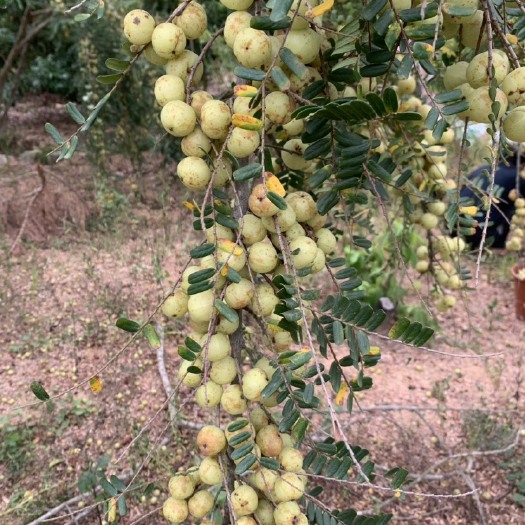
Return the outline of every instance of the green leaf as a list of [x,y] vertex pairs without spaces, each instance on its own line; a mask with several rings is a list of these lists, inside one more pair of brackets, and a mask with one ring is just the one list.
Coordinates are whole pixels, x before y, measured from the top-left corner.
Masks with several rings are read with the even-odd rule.
[[286,210],[287,208],[287,204],[284,198],[274,192],[270,191],[267,194],[268,199],[276,206],[281,210]]
[[117,508],[120,516],[125,516],[127,513],[127,505],[125,495],[121,494],[118,500]]
[[381,11],[385,6],[389,0],[372,0],[365,8],[362,13],[362,18],[367,21],[373,20]]
[[421,333],[422,327],[421,323],[417,322],[413,322],[402,335],[401,340],[406,343],[411,343]]
[[410,325],[410,321],[408,319],[404,318],[400,318],[392,327],[389,332],[388,335],[391,339],[398,339],[407,329]]
[[438,94],[434,99],[436,103],[440,104],[444,104],[450,102],[456,101],[461,99],[463,95],[463,93],[461,89],[456,89],[454,90],[449,92]]
[[273,395],[280,387],[284,382],[283,377],[278,369],[273,375],[269,382],[263,390],[260,396],[264,399],[267,399]]
[[448,105],[443,107],[442,110],[443,115],[448,116],[460,113],[468,110],[470,106],[468,100],[462,100],[462,101]]
[[156,330],[152,324],[148,324],[143,328],[143,333],[148,342],[148,343],[153,350],[156,350],[160,348],[162,344],[159,336]]
[[238,66],[234,68],[234,75],[240,78],[248,80],[262,81],[265,77],[265,73],[259,70],[247,68],[242,66]]
[[81,22],[86,20],[92,16],[92,13],[78,13],[80,14],[76,14],[73,19],[76,22]]
[[318,211],[320,215],[325,215],[334,207],[339,203],[339,195],[337,191],[329,190],[321,195],[317,202]]
[[86,119],[85,118],[78,109],[76,105],[72,102],[68,102],[66,105],[66,109],[68,113],[71,117],[76,123],[81,125],[85,123]]
[[200,270],[191,274],[188,278],[188,282],[191,286],[191,284],[197,284],[208,280],[215,275],[215,270],[211,268],[207,268],[209,269]]
[[262,175],[262,165],[257,163],[253,163],[255,164],[250,164],[242,167],[233,172],[233,181],[243,181],[252,179],[259,175]]
[[308,73],[308,69],[297,57],[291,50],[285,47],[278,53],[282,61],[293,74],[297,76],[300,80],[304,80]]
[[103,75],[96,76],[96,80],[98,83],[107,85],[108,84],[114,84],[123,76],[120,72],[115,74]]
[[189,285],[187,292],[188,297],[189,296],[198,294],[208,290],[213,289],[215,283],[211,282],[202,282],[197,284]]
[[386,317],[386,313],[382,310],[377,310],[373,315],[367,322],[365,326],[366,330],[372,331],[376,330],[383,322]]
[[338,345],[342,344],[345,340],[344,331],[343,327],[340,321],[335,321],[333,324],[333,331],[334,343]]
[[325,137],[309,145],[306,149],[303,156],[305,160],[312,160],[316,158],[323,157],[330,152],[331,144],[331,140],[329,137]]
[[241,281],[241,277],[239,273],[229,267],[228,268],[228,272],[226,276],[227,280],[229,280],[231,282],[238,283]]
[[81,131],[87,131],[92,126],[96,119],[100,111],[105,104],[109,99],[111,95],[111,92],[109,92],[99,101],[95,107],[86,120],[85,124],[82,126]]
[[401,27],[398,22],[393,22],[389,27],[385,37],[385,43],[390,51],[395,48],[399,38],[401,34]]
[[273,21],[270,17],[257,16],[253,16],[250,20],[250,28],[266,31],[272,31],[282,29],[289,27],[291,23],[291,19],[289,17],[285,17],[277,21]]
[[278,460],[277,460],[273,458],[261,457],[259,461],[261,465],[262,466],[270,470],[275,470],[275,471],[279,470],[281,466]]
[[197,353],[201,351],[202,350],[202,346],[190,337],[186,337],[185,339],[185,343],[186,345],[192,352]]
[[393,113],[397,112],[399,106],[398,103],[398,99],[396,91],[391,87],[387,87],[383,93],[383,100],[386,107],[389,111]]
[[242,419],[234,421],[234,422],[230,424],[227,428],[228,432],[235,432],[247,426],[249,422],[247,419],[243,418]]
[[293,4],[293,0],[283,0],[273,1],[268,2],[268,7],[271,8],[271,12],[270,16],[271,20],[276,21],[280,20],[286,16],[291,8],[292,4]]
[[228,444],[233,447],[234,447],[253,437],[252,434],[248,431],[246,431],[239,434],[237,434],[230,439],[228,440]]
[[243,460],[239,462],[235,469],[235,473],[238,475],[242,475],[243,474],[248,470],[256,463],[257,459],[256,455],[251,454],[247,456],[243,459]]
[[126,70],[129,67],[130,63],[129,61],[116,59],[114,58],[108,58],[105,62],[106,67],[115,71],[122,72]]
[[416,112],[403,112],[401,113],[397,113],[393,115],[392,116],[393,119],[399,121],[418,121],[422,120],[422,115]]
[[194,259],[204,258],[205,257],[214,253],[215,249],[215,245],[211,243],[206,243],[202,245],[195,248],[190,251],[190,257]]
[[125,483],[120,480],[117,476],[113,475],[111,475],[109,479],[110,483],[121,493],[126,491],[127,487]]
[[116,326],[120,329],[126,331],[126,332],[135,333],[139,331],[141,325],[140,324],[136,322],[123,317],[120,317],[116,322]]
[[119,495],[117,490],[105,477],[101,477],[99,481],[100,486],[102,487],[104,491],[112,497]]
[[57,128],[50,123],[49,122],[44,125],[45,130],[52,138],[56,143],[57,144],[63,144],[65,141],[61,134],[60,133]]
[[49,395],[43,386],[39,381],[33,381],[30,386],[30,388],[35,397],[41,401],[46,401],[50,399]]
[[405,481],[408,475],[408,471],[402,468],[396,467],[386,472],[385,476],[392,478],[391,487],[393,489],[397,489],[401,487]]
[[232,460],[236,461],[242,458],[252,451],[254,446],[253,442],[250,442],[243,445],[233,451],[230,456]]
[[275,66],[271,72],[271,77],[273,81],[279,89],[279,90],[284,92],[289,90],[291,85],[289,79],[284,72],[279,66]]
[[450,16],[464,17],[473,15],[477,11],[477,6],[464,6],[455,4],[451,1],[443,3],[443,13],[444,13]]
[[237,312],[222,301],[216,299],[215,305],[220,314],[225,318],[231,323],[239,323],[239,317]]
[[187,361],[193,362],[196,358],[196,355],[187,348],[183,346],[179,346],[178,349],[178,353],[181,358]]
[[422,346],[433,336],[434,332],[434,330],[428,327],[423,327],[423,328],[420,333],[414,340],[412,344],[416,346]]

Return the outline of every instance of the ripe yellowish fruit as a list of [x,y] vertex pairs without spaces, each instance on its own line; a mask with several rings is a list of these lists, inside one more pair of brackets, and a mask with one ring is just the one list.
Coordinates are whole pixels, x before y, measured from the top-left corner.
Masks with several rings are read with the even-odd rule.
[[210,378],[216,383],[222,385],[230,384],[237,375],[237,369],[235,360],[230,356],[229,356],[219,361],[214,362],[210,368]]
[[265,411],[260,407],[254,407],[250,412],[249,416],[250,422],[255,430],[258,431],[269,424],[269,420],[267,415]]
[[250,280],[242,278],[239,283],[232,283],[227,286],[225,293],[225,302],[232,308],[237,310],[246,307],[251,301],[254,295],[254,288]]
[[179,27],[171,23],[166,22],[156,26],[151,37],[151,42],[156,54],[162,58],[171,59],[182,53],[186,46],[186,37],[183,30]]
[[416,81],[415,77],[410,75],[405,79],[401,79],[397,81],[397,91],[399,95],[411,94],[415,92],[416,86]]
[[288,141],[284,144],[284,151],[282,151],[282,159],[285,165],[290,169],[299,171],[307,169],[310,166],[311,162],[304,159],[304,155],[307,145],[302,142],[299,138],[295,138]]
[[163,107],[160,116],[162,125],[167,132],[176,137],[184,137],[194,130],[196,123],[196,116],[194,110],[186,103],[180,100],[168,101]]
[[507,116],[503,124],[503,128],[508,139],[517,142],[525,142],[525,106],[517,106],[510,111]]
[[178,377],[182,382],[186,386],[194,388],[198,386],[201,382],[202,374],[197,374],[188,372],[188,367],[194,366],[202,370],[202,360],[197,358],[194,362],[186,361],[187,360],[182,361],[181,365],[178,372]]
[[240,231],[244,245],[248,246],[261,241],[266,237],[267,231],[262,222],[261,218],[255,216],[251,214],[245,214],[240,220],[241,227]]
[[[219,361],[229,355],[231,351],[231,347],[229,339],[227,336],[221,333],[218,333],[211,336],[210,339],[207,351],[207,359],[211,362]],[[206,350],[203,352],[206,353]]]
[[304,484],[302,478],[295,473],[291,472],[284,473],[275,482],[274,488],[275,498],[276,502],[286,502],[300,499],[304,493]]
[[180,78],[173,75],[164,75],[159,77],[155,83],[154,92],[157,103],[161,106],[165,106],[168,102],[177,100],[180,101],[185,101],[185,87],[184,82]]
[[424,229],[430,230],[434,228],[438,225],[439,221],[438,217],[432,213],[427,212],[423,214],[420,221]]
[[254,0],[220,0],[221,3],[229,9],[237,11],[240,11],[248,9],[252,5]]
[[291,50],[303,64],[308,64],[314,61],[318,57],[321,47],[321,43],[322,39],[321,35],[314,30],[306,27],[305,29],[289,32],[285,42],[285,47]]
[[255,293],[250,303],[251,310],[258,316],[265,317],[270,316],[279,301],[271,285],[266,283],[256,285],[255,289]]
[[193,76],[192,86],[198,84],[202,78],[204,71],[202,61],[195,67],[199,56],[190,50],[184,49],[181,53],[167,62],[166,67],[166,73],[173,75],[178,76],[186,83],[192,69],[196,68]]
[[291,98],[287,94],[277,91],[268,94],[265,98],[265,117],[275,124],[282,125],[289,123],[291,120],[291,113],[295,110],[295,105]]
[[[306,235],[306,232],[302,225],[298,223],[296,223],[290,227],[285,233],[286,238],[290,241]],[[293,205],[288,202],[287,204],[292,208],[295,210],[298,209],[293,207]],[[279,246],[278,242],[276,246]],[[297,216],[297,211],[296,213],[296,218]]]
[[193,190],[204,190],[208,185],[211,179],[211,173],[210,169],[204,160],[198,157],[185,157],[177,166],[177,174],[186,187]]
[[297,525],[307,525],[308,521],[307,517],[302,513],[298,505],[295,501],[291,501],[287,502],[279,503],[275,509],[274,514],[275,525],[288,525],[292,524]]
[[226,138],[231,122],[231,112],[228,106],[223,102],[219,100],[210,100],[201,107],[201,128],[207,136],[213,139],[222,139]]
[[229,267],[238,272],[245,266],[246,261],[246,257],[243,249],[237,246],[231,241],[220,238],[218,242],[217,259],[220,264],[227,264]]
[[259,148],[260,142],[260,135],[258,131],[243,129],[239,127],[235,127],[229,136],[227,147],[228,151],[235,157],[239,159],[245,158],[251,155]]
[[280,209],[267,198],[267,190],[262,183],[254,186],[250,195],[248,203],[249,207],[253,214],[259,217],[267,217],[275,215]]
[[151,40],[153,32],[155,28],[155,22],[152,16],[146,11],[140,9],[136,9],[127,13],[124,19],[124,33],[127,39],[134,45],[143,45],[148,44]]
[[292,207],[288,206],[285,210],[281,210],[271,217],[262,217],[262,223],[269,232],[276,233],[277,230],[275,222],[276,221],[279,227],[279,230],[284,233],[285,232],[296,223],[296,216],[295,212]]
[[190,476],[184,475],[177,475],[170,478],[169,485],[168,485],[170,496],[177,499],[183,500],[188,498],[193,494],[195,489],[195,485],[193,481]]
[[162,311],[167,317],[171,317],[178,318],[183,317],[187,313],[188,309],[188,296],[180,289],[176,289],[173,294],[168,297],[164,302],[161,307]]
[[192,40],[197,39],[204,34],[207,28],[207,17],[205,8],[200,4],[192,0],[186,7],[181,15],[174,18],[173,23],[182,29],[187,39]]
[[182,523],[188,516],[188,506],[185,500],[177,499],[170,497],[164,502],[162,511],[165,519],[172,523]]
[[249,516],[243,516],[238,519],[237,520],[236,524],[239,525],[257,525],[257,523],[253,517]]
[[317,241],[317,245],[327,256],[334,252],[337,246],[337,240],[334,234],[328,228],[322,228],[316,231]]
[[[488,85],[489,81],[488,65],[489,63],[489,52],[485,52],[479,54],[474,57],[468,66],[466,73],[467,80],[473,88],[477,88]],[[507,55],[503,52],[498,50],[494,50],[492,56],[492,65],[494,69],[494,77],[499,85],[507,75],[510,65]]]
[[198,125],[194,130],[183,138],[181,142],[181,149],[184,154],[189,157],[196,157],[203,158],[211,151],[211,141]]
[[235,516],[237,517],[246,516],[253,513],[257,509],[258,503],[258,498],[257,494],[253,488],[246,484],[240,484],[231,494],[231,500]]
[[221,452],[226,446],[226,439],[223,431],[218,427],[211,425],[207,425],[202,427],[197,436],[197,445],[199,448],[201,454],[205,456],[215,456]]
[[302,453],[298,450],[292,447],[286,446],[282,450],[278,457],[279,461],[284,469],[291,472],[298,472],[302,470],[303,464],[303,457]]
[[438,216],[442,216],[445,212],[447,208],[446,204],[441,201],[437,201],[435,202],[428,203],[427,207],[429,212],[433,214]]
[[240,31],[236,36],[233,47],[233,51],[240,64],[249,68],[261,68],[265,66],[269,66],[273,58],[271,41],[264,31],[259,30],[248,27]]
[[214,303],[214,294],[212,290],[208,290],[203,292],[189,296],[188,301],[188,311],[191,319],[196,322],[208,322],[211,318],[215,310]]
[[304,236],[291,241],[289,246],[293,261],[294,264],[297,269],[305,268],[311,265],[317,255],[317,245],[311,238]]
[[253,271],[259,273],[269,273],[278,265],[278,257],[275,248],[268,242],[258,242],[251,245],[249,249],[248,264]]
[[256,472],[250,476],[249,483],[255,488],[265,494],[270,494],[274,487],[275,482],[278,477],[278,473],[272,470],[262,467]]
[[247,408],[246,400],[242,397],[242,393],[240,385],[231,385],[226,388],[221,399],[221,406],[228,414],[233,415],[239,415],[243,413]]
[[238,34],[243,30],[250,27],[250,23],[252,16],[251,14],[245,11],[237,11],[230,14],[226,19],[224,29],[224,37],[227,45],[231,48],[233,48],[235,40]]
[[280,453],[283,447],[283,443],[277,427],[275,425],[271,424],[259,430],[256,437],[256,442],[260,449],[262,454],[267,457],[277,457]]
[[208,381],[197,389],[195,395],[195,400],[200,407],[204,408],[212,408],[219,405],[223,391],[222,386],[217,384],[210,380]]
[[427,272],[429,268],[429,264],[430,264],[428,260],[420,260],[418,261],[417,262],[415,268],[417,272],[422,273],[423,273]]
[[200,490],[195,493],[188,501],[188,506],[189,514],[198,519],[202,518],[206,515],[213,509],[214,503],[214,497],[206,490]]
[[501,88],[508,98],[509,103],[518,106],[525,105],[525,67],[520,67],[511,71],[505,78],[502,83]]
[[258,400],[261,394],[261,393],[268,383],[268,379],[264,371],[259,368],[254,368],[249,370],[244,374],[242,384],[242,391],[245,398],[251,401]]
[[198,90],[193,92],[190,96],[190,105],[194,110],[199,120],[201,116],[201,109],[204,104],[209,101],[213,100],[213,96],[207,92],[202,90]]
[[305,124],[304,123],[304,119],[293,119],[287,123],[283,125],[283,129],[286,131],[287,135],[291,137],[299,135],[303,132]]
[[293,193],[288,194],[285,199],[288,205],[292,207],[295,212],[297,222],[306,222],[312,219],[317,213],[317,206],[311,195],[303,191],[298,191]]
[[263,371],[268,379],[271,379],[276,370],[275,366],[271,365],[269,360],[265,357],[263,357],[258,360],[255,365],[255,368],[257,368]]
[[[469,115],[473,121],[486,124],[490,123],[489,116],[492,112],[492,101],[490,96],[488,87],[479,87],[472,92],[468,97],[469,105]],[[500,108],[496,119],[501,118],[507,109],[508,103],[507,99],[503,91],[496,89],[496,101],[500,103]]]
[[323,270],[326,266],[326,257],[324,253],[321,249],[318,248],[317,251],[316,257],[315,257],[311,267],[311,273],[314,274],[318,273]]
[[221,468],[218,462],[215,458],[209,457],[205,457],[202,461],[199,467],[199,475],[202,482],[208,485],[215,485],[223,482],[223,476]]

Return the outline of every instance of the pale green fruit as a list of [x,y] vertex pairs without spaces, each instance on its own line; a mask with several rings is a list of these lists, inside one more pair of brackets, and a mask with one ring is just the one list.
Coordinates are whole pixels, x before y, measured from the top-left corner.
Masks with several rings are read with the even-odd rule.
[[302,479],[296,473],[288,472],[281,475],[276,481],[274,486],[275,500],[278,502],[286,502],[300,499],[304,493],[304,484]]
[[[292,255],[293,262],[296,268],[297,269],[301,269],[311,266],[317,254],[317,246],[315,242],[308,237],[304,236],[305,237],[300,237],[290,242],[290,251]],[[293,253],[297,251],[298,249],[298,253]]]
[[254,407],[250,412],[249,418],[251,423],[256,431],[258,431],[269,424],[269,420],[267,415],[265,411],[260,407]]
[[220,0],[221,3],[229,9],[237,11],[240,11],[248,9],[252,5],[254,0]]
[[279,301],[271,285],[266,283],[256,285],[255,292],[250,304],[251,310],[257,315],[263,317],[270,316]]
[[181,318],[187,313],[188,309],[188,297],[182,289],[176,289],[164,302],[161,307],[163,314],[168,317]]
[[458,275],[451,275],[447,281],[446,286],[451,289],[454,290],[461,289],[463,285],[462,281]]
[[222,407],[224,411],[231,415],[239,415],[243,413],[247,409],[247,405],[246,400],[242,397],[242,393],[240,385],[230,385],[225,389],[220,402]]
[[246,484],[240,484],[231,494],[231,501],[234,513],[236,517],[246,516],[253,513],[257,508],[258,502],[258,498],[257,494],[253,488]]
[[262,454],[267,457],[277,457],[280,453],[283,447],[283,443],[277,427],[275,425],[271,424],[259,430],[256,437],[256,442],[260,449]]
[[277,393],[273,393],[269,398],[265,398],[262,400],[262,404],[267,408],[273,408],[279,405],[278,401],[277,400]]
[[255,368],[262,370],[265,374],[268,380],[272,378],[276,370],[276,367],[270,364],[270,362],[267,358],[263,357],[258,360],[255,365]]
[[436,202],[428,203],[427,207],[429,212],[433,214],[438,216],[442,216],[445,212],[447,208],[447,205],[443,202],[440,201]]
[[425,229],[430,230],[438,226],[439,221],[438,217],[432,213],[427,213],[422,214],[421,220],[421,224]]
[[241,129],[243,128],[236,127],[233,130],[228,140],[227,147],[228,151],[236,158],[240,159],[248,157],[254,153],[260,147],[260,135],[258,131]]
[[525,142],[525,106],[517,106],[509,112],[504,122],[503,127],[505,133],[508,139],[517,142]]
[[213,96],[207,92],[202,90],[198,90],[193,92],[190,96],[190,105],[194,110],[198,118],[200,119],[202,106],[208,101],[213,100]]
[[308,64],[314,61],[319,55],[322,39],[321,35],[312,29],[308,28],[289,32],[286,38],[285,47],[291,50],[303,64]]
[[269,232],[276,233],[277,230],[275,222],[276,220],[281,232],[285,232],[292,226],[296,223],[296,216],[295,212],[291,206],[289,206],[284,210],[280,210],[278,213],[271,217],[262,217],[262,223]]
[[177,499],[170,497],[164,502],[162,510],[164,518],[171,523],[182,523],[188,516],[188,506],[185,500]]
[[277,266],[278,258],[275,248],[268,242],[257,242],[249,247],[248,264],[253,271],[259,273],[269,273]]
[[437,163],[432,165],[428,168],[427,172],[430,178],[437,181],[445,179],[448,170],[446,164],[440,162]]
[[454,142],[455,138],[455,133],[453,128],[448,128],[442,135],[440,141],[443,144],[450,144]]
[[503,81],[501,88],[508,98],[509,103],[518,106],[525,105],[525,67],[519,67],[510,72]]
[[197,436],[197,445],[199,448],[201,454],[205,456],[215,456],[221,452],[226,446],[226,439],[223,431],[219,427],[211,425],[207,425],[202,427]]
[[165,59],[157,55],[154,50],[150,42],[144,49],[142,54],[146,59],[150,63],[155,65],[162,66],[166,65],[167,61],[167,59]]
[[[469,104],[469,116],[473,121],[486,124],[490,123],[489,116],[492,112],[492,101],[490,96],[488,87],[480,87],[473,91],[468,98]],[[506,96],[500,89],[496,89],[496,101],[500,102],[500,108],[496,119],[499,119],[506,112],[508,103]]]
[[477,10],[475,14],[465,23],[460,24],[462,28],[461,35],[461,43],[466,46],[475,49],[478,45],[483,46],[487,40],[487,33],[485,29],[482,32],[484,12],[481,10]]
[[250,23],[252,16],[251,14],[245,11],[237,11],[230,14],[226,19],[224,29],[224,37],[227,45],[231,48],[233,48],[235,40],[238,34],[243,30],[250,27]]
[[193,481],[190,476],[184,475],[177,475],[170,478],[169,485],[169,492],[171,497],[182,500],[186,499],[191,496],[194,492],[195,486]]
[[199,387],[196,391],[195,396],[195,400],[200,407],[204,408],[212,408],[219,405],[223,391],[222,386],[218,385],[212,381],[208,381]]
[[207,29],[207,17],[205,8],[200,4],[192,0],[185,8],[182,14],[174,18],[173,23],[182,29],[187,39],[192,40],[197,39],[204,34]]
[[238,329],[239,325],[239,320],[235,321],[237,322],[232,322],[221,316],[218,325],[217,324],[216,330],[218,333],[222,333],[226,335],[230,335],[232,334]]
[[405,79],[401,79],[397,81],[397,91],[399,95],[411,94],[415,92],[416,86],[416,80],[414,76],[410,76]]
[[219,361],[214,362],[210,368],[210,378],[216,383],[222,385],[230,384],[237,375],[237,369],[235,359],[229,356]]
[[444,75],[443,80],[445,87],[446,91],[451,91],[455,89],[462,84],[468,82],[467,77],[467,70],[469,66],[469,63],[465,61],[459,61],[447,67]]
[[274,514],[275,525],[307,525],[308,521],[307,517],[301,511],[298,505],[295,501],[288,501],[286,502],[279,503],[275,509]]
[[225,251],[221,249],[217,249],[217,259],[221,266],[227,264],[229,267],[238,272],[242,270],[246,263],[246,257],[244,251],[243,251],[237,255],[234,254],[230,251]]
[[203,363],[201,359],[197,359],[193,362],[187,361],[186,360],[182,361],[178,373],[178,378],[183,381],[181,382],[185,385],[192,388],[198,387],[201,381],[202,374],[197,374],[188,372],[188,367],[194,366],[202,370]]
[[234,100],[233,107],[233,113],[252,116],[260,109],[260,105],[252,108],[250,105],[253,99],[249,97],[238,97]]
[[274,514],[274,506],[268,500],[263,498],[259,498],[258,506],[254,514],[258,520],[259,525],[275,525]]
[[[288,240],[291,241],[299,237],[305,236],[306,232],[302,225],[298,224],[300,223],[296,223],[290,227],[286,232],[285,235]],[[288,205],[295,211],[295,209],[288,201]],[[296,213],[296,219],[297,217],[297,211]]]
[[287,135],[293,137],[301,134],[304,130],[305,125],[304,123],[304,119],[293,119],[287,123],[283,125],[283,129],[286,131]]
[[196,157],[203,158],[211,151],[211,141],[204,133],[199,126],[196,126],[194,130],[183,138],[181,142],[181,149],[184,154],[189,157]]
[[198,294],[190,295],[188,299],[188,310],[191,320],[198,322],[206,322],[210,320],[215,310],[214,303],[215,299],[213,290],[207,290]]
[[249,516],[242,516],[236,520],[236,525],[257,525],[257,523],[253,517]]
[[262,222],[261,218],[255,216],[251,214],[245,214],[240,221],[241,225],[240,233],[242,237],[243,243],[248,246],[261,241],[267,236],[267,231]]
[[186,46],[186,36],[181,28],[171,23],[166,22],[157,25],[153,31],[151,38],[151,42],[156,54],[162,58],[171,59],[182,53]]
[[264,31],[258,30],[250,27],[241,30],[236,36],[233,47],[233,51],[240,64],[249,68],[261,68],[265,66],[269,66],[273,58],[271,41]]
[[286,448],[294,448],[294,443],[290,435],[291,434],[284,433],[280,433],[280,435],[283,441],[283,447]]
[[285,165],[290,169],[299,171],[307,169],[311,165],[311,161],[304,160],[304,152],[307,147],[298,137],[287,141],[284,145],[284,151],[282,151],[282,159]]
[[279,461],[284,469],[291,472],[298,472],[302,469],[303,463],[303,457],[302,453],[298,450],[294,448],[288,447],[284,447],[278,457]]
[[291,334],[288,332],[284,331],[282,332],[278,332],[273,335],[274,343],[274,347],[277,352],[283,352],[289,350],[292,343],[293,342]]
[[311,273],[314,274],[321,272],[326,266],[326,257],[324,252],[319,248],[318,247],[317,252],[316,257],[315,257],[311,267]]
[[424,245],[420,246],[419,246],[416,251],[416,255],[418,259],[427,259],[429,254],[428,247]]
[[321,74],[313,67],[307,67],[307,73],[301,79],[294,74],[289,76],[292,91],[300,93],[307,87],[317,81],[322,80]]
[[178,77],[171,75],[163,75],[157,79],[154,89],[154,92],[157,103],[161,106],[165,106],[168,102],[177,100],[180,101],[185,101],[185,86],[183,81]]
[[279,477],[278,473],[272,470],[262,467],[255,472],[250,478],[250,484],[255,488],[265,494],[269,494],[273,490],[276,479]]
[[312,218],[307,221],[306,222],[307,225],[311,227],[314,231],[316,231],[320,229],[326,224],[327,220],[327,216],[325,214],[324,216],[319,214],[320,213],[316,213]]
[[190,477],[193,482],[194,486],[197,487],[201,482],[199,474],[198,469],[197,467],[191,467],[186,471],[186,475]]
[[306,192],[299,191],[291,193],[286,196],[286,203],[293,208],[296,214],[296,220],[299,222],[306,222],[313,218],[317,213],[317,206],[311,195]]
[[267,377],[264,371],[258,368],[254,368],[249,370],[244,374],[242,384],[242,391],[245,398],[251,401],[258,400],[261,394],[261,393],[268,383]]
[[223,102],[219,100],[210,100],[203,105],[201,109],[201,127],[207,136],[213,139],[223,139],[227,136],[231,122],[231,112],[228,106]]
[[210,362],[219,361],[230,355],[231,349],[229,338],[225,335],[221,333],[211,335],[209,342],[207,350],[208,351],[204,350],[204,354]]
[[[476,88],[488,85],[489,81],[488,67],[489,61],[489,56],[488,51],[475,56],[469,64],[466,72],[467,80],[473,88]],[[510,67],[509,59],[505,53],[494,49],[492,57],[492,63],[494,70],[494,77],[499,85],[507,75]]]
[[295,109],[295,104],[291,98],[287,94],[277,91],[270,93],[265,97],[265,117],[269,119],[273,123],[279,125],[288,124],[291,120],[291,114]]
[[[186,83],[189,77],[190,72],[194,67],[198,59],[198,55],[189,50],[185,49],[179,55],[172,59],[168,60],[166,67],[167,74],[178,76]],[[202,61],[196,67],[192,82],[193,86],[199,83],[202,78],[204,70]]]
[[316,231],[317,241],[317,247],[321,249],[326,255],[330,255],[336,250],[337,246],[337,240],[334,234],[328,228],[322,228]]
[[[289,17],[294,20],[292,24],[292,31],[301,30],[305,29],[309,27],[309,23],[305,16],[307,12],[311,8],[308,6],[314,7],[318,5],[318,0],[311,0],[308,2],[302,1],[298,8],[299,0],[294,0],[288,14]],[[297,11],[297,15],[293,18],[296,11]]]
[[206,490],[200,490],[195,493],[188,501],[188,506],[189,514],[196,518],[202,518],[208,514],[212,510],[214,506],[214,497]]
[[[235,239],[235,235],[233,231],[229,228],[215,222],[210,228],[206,229],[206,237],[209,243],[217,244],[218,239],[227,239],[232,241]],[[214,256],[210,256],[213,262],[213,266],[209,266],[215,268],[215,261],[213,257]]]
[[254,295],[254,290],[251,281],[247,279],[241,279],[239,283],[232,283],[227,286],[225,293],[225,302],[232,308],[237,310],[248,306]]
[[184,137],[194,130],[196,123],[196,116],[194,111],[189,105],[182,101],[178,100],[174,100],[166,103],[161,110],[161,122],[165,130],[172,135],[178,137]]
[[198,157],[185,157],[177,166],[177,174],[186,187],[193,190],[205,190],[211,178],[211,173],[210,169],[204,160]]
[[259,217],[267,217],[275,215],[280,209],[267,198],[267,191],[263,183],[254,186],[250,195],[248,205],[253,214]]
[[153,32],[155,28],[155,21],[151,15],[146,11],[140,9],[136,9],[127,13],[124,19],[124,33],[127,39],[133,44],[138,46],[148,44],[151,40]]
[[202,461],[199,467],[199,475],[202,482],[208,485],[216,485],[223,482],[223,474],[220,465],[216,459],[211,457],[205,457]]
[[424,273],[428,271],[429,267],[429,263],[430,264],[428,260],[418,260],[415,266],[415,270],[420,273]]
[[223,158],[219,161],[220,160],[214,160],[214,168],[215,172],[212,176],[212,184],[213,188],[219,188],[224,186],[231,180],[233,172],[231,162],[225,158]]

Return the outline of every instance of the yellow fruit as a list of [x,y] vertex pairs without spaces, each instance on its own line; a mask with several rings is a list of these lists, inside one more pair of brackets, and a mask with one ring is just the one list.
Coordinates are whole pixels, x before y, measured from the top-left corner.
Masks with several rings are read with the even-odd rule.
[[187,504],[185,500],[177,499],[169,497],[165,502],[162,509],[163,515],[165,519],[172,523],[180,523],[184,521],[188,516],[188,508]]
[[178,100],[173,100],[166,103],[162,109],[161,114],[161,122],[165,130],[172,135],[178,137],[183,137],[191,133],[195,129],[196,121],[196,115],[193,109],[189,105],[182,101]]
[[205,425],[199,432],[197,436],[197,445],[199,448],[201,454],[205,456],[215,456],[221,452],[226,446],[226,439],[224,433],[220,428],[210,425]]
[[186,44],[186,36],[181,28],[171,23],[166,23],[158,24],[153,31],[151,38],[151,43],[156,54],[162,58],[171,59],[179,55],[184,51]]
[[134,45],[143,45],[148,44],[151,40],[155,26],[155,22],[152,16],[146,11],[140,9],[136,9],[127,13],[124,19],[124,33],[127,39]]

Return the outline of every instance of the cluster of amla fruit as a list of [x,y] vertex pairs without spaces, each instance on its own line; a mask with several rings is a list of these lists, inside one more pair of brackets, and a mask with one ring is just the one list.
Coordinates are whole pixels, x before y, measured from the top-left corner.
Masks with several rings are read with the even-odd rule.
[[[225,474],[231,462],[237,465],[244,461],[248,452],[252,453],[253,463],[240,482],[235,480],[229,498],[236,522],[242,525],[293,525],[307,525],[307,518],[296,502],[303,496],[306,485],[306,477],[303,467],[303,455],[295,446],[289,434],[279,433],[277,426],[271,424],[266,412],[261,407],[254,407],[249,414],[249,419],[238,418],[230,422],[224,431],[217,426],[207,425],[200,430],[197,437],[197,445],[202,456],[199,466],[172,477],[169,483],[169,496],[163,506],[163,516],[172,523],[180,523],[190,516],[201,519],[212,511],[216,501],[207,488],[221,486],[227,481]],[[271,469],[262,466],[265,460],[274,462]]]
[[509,195],[509,199],[514,202],[515,212],[511,220],[510,228],[505,247],[511,251],[521,251],[525,246],[525,198],[521,197],[517,197],[517,193],[516,190],[512,190]]

